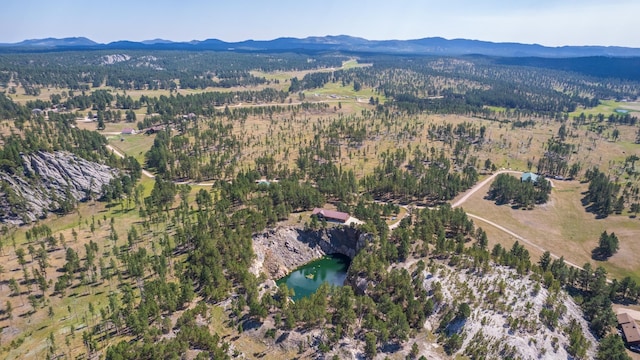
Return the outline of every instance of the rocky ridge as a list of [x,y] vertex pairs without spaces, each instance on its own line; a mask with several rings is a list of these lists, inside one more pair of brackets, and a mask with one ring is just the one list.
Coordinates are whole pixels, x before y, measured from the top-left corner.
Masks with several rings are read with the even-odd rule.
[[75,202],[87,200],[92,196],[99,196],[103,187],[118,174],[118,170],[109,167],[105,165],[83,159],[71,153],[59,151],[51,153],[41,151],[26,155],[22,155],[23,163],[22,173],[12,174],[5,171],[0,171],[0,222],[18,225],[32,222],[47,215],[49,211],[58,211],[64,201],[71,200]]
[[[520,275],[515,270],[502,266],[496,266],[486,272],[461,271],[443,264],[432,267],[433,272],[423,271],[420,275],[424,288],[430,292],[439,292],[442,299],[433,311],[437,314],[428,318],[424,328],[429,331],[435,331],[438,327],[443,315],[456,304],[467,302],[471,308],[471,314],[466,320],[452,323],[447,330],[459,334],[463,339],[460,349],[456,354],[479,358],[513,358],[534,360],[543,358],[564,359],[574,358],[568,351],[570,340],[568,332],[569,324],[573,321],[579,326],[585,338],[587,349],[585,358],[596,358],[597,341],[590,331],[581,309],[569,295],[563,290],[552,291],[544,287],[530,275]],[[543,309],[557,311],[558,317],[553,325],[543,319]]]

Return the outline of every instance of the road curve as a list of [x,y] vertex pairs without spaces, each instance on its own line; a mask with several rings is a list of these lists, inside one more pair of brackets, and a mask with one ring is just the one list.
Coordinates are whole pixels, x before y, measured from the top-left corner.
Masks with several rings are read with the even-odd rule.
[[484,186],[491,181],[498,175],[504,173],[508,173],[523,174],[519,171],[507,170],[501,170],[494,173],[490,176],[474,186],[469,190],[459,199],[452,204],[452,208],[456,208],[466,201],[467,201],[469,197],[479,190]]

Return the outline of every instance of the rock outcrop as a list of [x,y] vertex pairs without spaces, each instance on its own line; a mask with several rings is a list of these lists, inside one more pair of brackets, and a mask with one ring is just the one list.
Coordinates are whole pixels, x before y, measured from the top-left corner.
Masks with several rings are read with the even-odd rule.
[[305,230],[293,227],[280,227],[275,229],[271,229],[253,238],[253,245],[256,258],[251,270],[254,274],[258,275],[262,272],[266,273],[271,279],[279,279],[295,269],[313,260],[328,254],[341,254],[352,258],[367,244],[367,234],[361,234],[358,230],[347,227],[335,227],[317,231]]
[[0,222],[20,225],[34,221],[47,215],[48,211],[58,211],[64,201],[73,200],[74,202],[87,200],[91,196],[99,197],[103,186],[117,175],[119,171],[105,165],[85,160],[71,153],[58,151],[53,153],[38,152],[22,156],[24,165],[20,174],[11,174],[0,170]]

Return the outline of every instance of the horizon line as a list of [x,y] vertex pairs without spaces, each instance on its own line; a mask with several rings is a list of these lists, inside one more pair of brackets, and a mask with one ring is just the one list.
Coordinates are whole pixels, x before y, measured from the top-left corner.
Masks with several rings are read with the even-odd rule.
[[511,41],[496,41],[466,38],[448,38],[441,36],[429,36],[417,38],[399,39],[400,38],[377,39],[370,39],[363,37],[344,34],[333,35],[329,34],[325,35],[310,35],[305,37],[285,36],[281,36],[269,39],[256,39],[252,38],[236,41],[229,41],[214,37],[202,39],[180,40],[173,40],[165,38],[157,37],[150,39],[139,40],[121,39],[105,42],[96,41],[86,36],[76,36],[54,37],[53,36],[38,38],[29,38],[14,42],[0,42],[1,45],[17,45],[21,43],[30,41],[49,40],[86,39],[98,45],[108,45],[113,43],[124,42],[141,43],[153,41],[163,41],[171,43],[186,44],[211,40],[216,40],[230,44],[246,42],[268,42],[283,39],[305,40],[315,38],[333,38],[344,37],[363,40],[373,42],[398,41],[414,41],[428,39],[442,39],[448,41],[470,41],[493,44],[509,44],[518,45],[537,46],[554,49],[572,47],[590,47],[613,48],[640,49],[640,47],[636,47],[619,45],[599,45],[595,44],[571,45],[546,45],[538,43],[530,43]]

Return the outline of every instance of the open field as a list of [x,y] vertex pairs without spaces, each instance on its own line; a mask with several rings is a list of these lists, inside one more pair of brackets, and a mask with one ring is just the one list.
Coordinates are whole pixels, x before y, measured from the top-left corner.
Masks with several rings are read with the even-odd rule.
[[319,89],[308,90],[304,92],[306,99],[313,101],[314,98],[322,97],[322,96],[343,101],[348,100],[354,101],[364,102],[368,102],[371,97],[378,97],[380,103],[384,103],[387,99],[383,95],[376,92],[370,88],[364,88],[359,91],[355,91],[352,86],[343,86],[340,82],[333,83],[329,82]]
[[603,114],[607,116],[614,113],[616,109],[630,110],[633,111],[640,112],[640,104],[633,102],[620,102],[613,100],[601,100],[599,105],[596,107],[588,109],[580,108],[573,112],[569,113],[570,117],[579,116],[582,112],[586,115],[592,115]]
[[[491,201],[484,199],[490,185],[489,184],[472,196],[461,206],[469,213],[478,215],[495,222],[533,242],[559,256],[564,256],[567,260],[579,265],[589,262],[595,267],[602,264],[611,276],[618,278],[632,276],[636,281],[640,280],[640,259],[635,256],[640,250],[640,244],[635,241],[640,229],[640,220],[621,215],[612,215],[605,219],[595,219],[594,215],[585,211],[580,201],[587,185],[576,182],[567,182],[555,181],[550,200],[547,204],[541,205],[532,210],[515,210],[508,206],[497,206]],[[600,234],[605,230],[609,232],[614,231],[620,240],[620,250],[606,262],[598,262],[591,259],[591,250],[596,247]],[[511,237],[478,221],[477,224],[487,231],[491,245],[498,242],[509,247],[515,242]],[[532,254],[532,261],[537,261],[542,252],[525,245]]]
[[630,110],[636,112],[640,112],[640,102],[624,102],[620,104],[620,108]]
[[[122,90],[107,86],[102,86],[90,89],[86,92],[91,92],[97,90],[105,90],[109,91],[113,94],[128,95],[134,100],[138,100],[143,96],[151,97],[168,96],[180,94],[184,96],[191,94],[197,94],[207,92],[234,92],[239,91],[254,90],[258,91],[267,88],[282,88],[279,90],[284,90],[288,89],[288,84],[285,86],[274,84],[260,84],[262,85],[248,86],[224,87],[209,87],[202,89],[178,89],[173,92],[167,89],[161,89],[155,90],[151,89],[135,90]],[[71,91],[78,93],[81,91],[64,88],[42,88],[40,94],[36,96],[30,95],[26,95],[21,87],[17,87],[17,93],[8,95],[17,103],[24,104],[29,101],[37,100],[50,101],[51,95],[67,93]],[[66,101],[63,96],[62,102]]]
[[349,59],[351,60],[343,61],[341,68],[323,68],[311,70],[297,71],[280,71],[272,72],[254,71],[256,70],[250,72],[253,76],[258,77],[263,77],[268,80],[278,80],[282,84],[286,82],[295,77],[302,79],[306,74],[318,72],[327,72],[339,70],[345,70],[360,67],[364,67],[372,65],[368,64],[359,63],[357,59]]
[[108,136],[109,144],[124,154],[135,157],[138,163],[144,165],[146,152],[150,149],[153,144],[155,136],[153,136],[142,134],[136,134],[134,135],[125,135],[121,136],[117,135],[113,136]]

